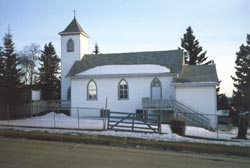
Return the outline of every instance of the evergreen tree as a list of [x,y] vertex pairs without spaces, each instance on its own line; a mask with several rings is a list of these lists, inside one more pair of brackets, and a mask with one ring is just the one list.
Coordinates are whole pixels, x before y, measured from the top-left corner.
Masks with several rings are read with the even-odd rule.
[[234,81],[234,87],[237,89],[233,91],[233,101],[237,109],[238,109],[241,111],[250,111],[250,34],[248,34],[247,37],[247,43],[246,45],[242,44],[240,47],[240,48],[239,52],[236,53],[237,57],[235,62],[236,66],[235,68],[236,70],[236,74],[235,72],[236,77],[231,76]]
[[193,34],[193,31],[191,27],[190,26],[185,30],[187,31],[181,39],[181,46],[184,50],[185,62],[185,64],[190,65],[194,65],[207,64],[211,63],[209,62],[211,61],[204,63],[207,59],[206,55],[206,51],[203,52],[203,50],[201,46],[199,46],[199,42]]
[[94,54],[99,54],[100,53],[98,44],[96,42],[95,44],[95,49],[93,51]]
[[11,105],[20,103],[22,99],[22,90],[24,85],[21,81],[22,77],[21,69],[17,67],[19,67],[19,61],[16,54],[14,50],[14,44],[12,40],[12,35],[9,30],[5,35],[3,39],[4,41],[4,45],[2,54],[4,58],[3,60],[4,64],[2,64],[4,68],[3,79],[4,80],[3,85],[4,90],[3,91],[4,100],[4,104]]
[[224,94],[219,94],[217,98],[217,109],[220,110],[229,110],[230,108],[229,102],[227,96]]
[[219,81],[217,86],[216,87],[216,93],[217,105],[217,109],[219,109],[219,108],[220,104],[219,106],[220,102],[219,101],[221,93],[220,95],[220,85],[221,81]]
[[[236,68],[236,74],[235,72],[236,77],[231,77],[234,81],[234,87],[237,89],[233,91],[233,102],[238,112],[250,111],[250,36],[248,33],[247,38],[247,45],[242,44],[240,47],[240,51],[236,53],[237,57],[236,57],[235,65],[236,64],[235,70]],[[239,122],[239,126],[237,138],[244,139],[248,138],[247,137],[247,131],[249,124],[249,116],[239,116],[238,120]]]
[[60,60],[57,56],[54,47],[51,42],[47,45],[46,43],[45,45],[41,55],[39,59],[41,67],[39,69],[39,85],[42,91],[42,99],[45,100],[56,100],[60,98],[60,79],[59,75],[60,65],[59,67]]
[[5,77],[4,79],[5,75],[4,73],[5,71],[4,72],[5,64],[5,60],[3,54],[4,56],[1,45],[0,48],[0,104],[4,104],[4,95],[5,85],[6,87],[5,82]]

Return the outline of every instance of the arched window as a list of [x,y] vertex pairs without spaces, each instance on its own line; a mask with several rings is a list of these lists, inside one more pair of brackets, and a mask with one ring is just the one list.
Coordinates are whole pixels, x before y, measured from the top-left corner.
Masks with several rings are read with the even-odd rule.
[[96,84],[94,80],[90,80],[90,81],[87,86],[87,99],[90,100],[97,100],[97,88]]
[[67,42],[67,52],[73,52],[74,50],[74,41],[70,38]]
[[128,99],[128,91],[129,93],[128,86],[128,82],[127,84],[126,80],[122,79],[119,83],[118,90],[118,98],[121,99]]
[[158,78],[154,78],[151,83],[151,98],[154,99],[161,99],[162,97],[162,89],[161,82]]
[[67,100],[71,100],[71,87],[69,87],[67,91]]

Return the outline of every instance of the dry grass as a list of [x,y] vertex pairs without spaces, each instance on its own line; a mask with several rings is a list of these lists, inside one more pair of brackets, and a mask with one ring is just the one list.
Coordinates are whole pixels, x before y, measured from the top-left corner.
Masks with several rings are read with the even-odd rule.
[[143,139],[135,138],[127,138],[119,137],[105,136],[81,135],[58,134],[54,133],[38,132],[32,132],[20,131],[9,129],[0,129],[0,136],[14,138],[22,138],[42,140],[58,141],[71,142],[91,144],[110,145],[114,146],[129,147],[137,147],[144,149],[167,150],[181,151],[190,152],[204,153],[215,154],[221,154],[238,156],[245,157],[250,157],[250,147],[231,146],[212,144],[191,143],[189,142],[175,142],[155,141],[151,141]]

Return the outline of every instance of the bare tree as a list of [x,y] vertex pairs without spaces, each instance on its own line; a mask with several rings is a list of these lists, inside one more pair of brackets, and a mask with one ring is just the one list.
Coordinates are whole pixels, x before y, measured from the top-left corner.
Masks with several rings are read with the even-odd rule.
[[34,79],[36,74],[38,74],[38,69],[37,65],[38,57],[41,51],[40,52],[40,47],[38,44],[32,43],[31,45],[27,46],[24,47],[23,51],[19,52],[19,58],[20,64],[22,68],[24,74],[24,81],[26,85],[30,85],[30,88],[32,88],[32,86],[34,83]]

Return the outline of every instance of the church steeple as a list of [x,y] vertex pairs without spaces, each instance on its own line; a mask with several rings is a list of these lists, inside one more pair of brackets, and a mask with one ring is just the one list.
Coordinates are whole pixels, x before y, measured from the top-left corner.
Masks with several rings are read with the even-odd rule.
[[67,27],[61,32],[59,34],[61,37],[61,99],[63,100],[67,100],[68,96],[68,90],[70,90],[71,80],[70,78],[67,78],[67,75],[75,61],[79,61],[83,58],[85,54],[88,54],[88,43],[89,37],[87,34],[80,25],[77,20],[74,13],[74,17],[73,19]]
[[60,31],[59,35],[64,35],[77,34],[81,34],[87,37],[88,39],[89,37],[87,33],[86,33],[78,22],[76,18],[75,19],[75,15],[74,13],[74,17],[70,24],[61,32]]

